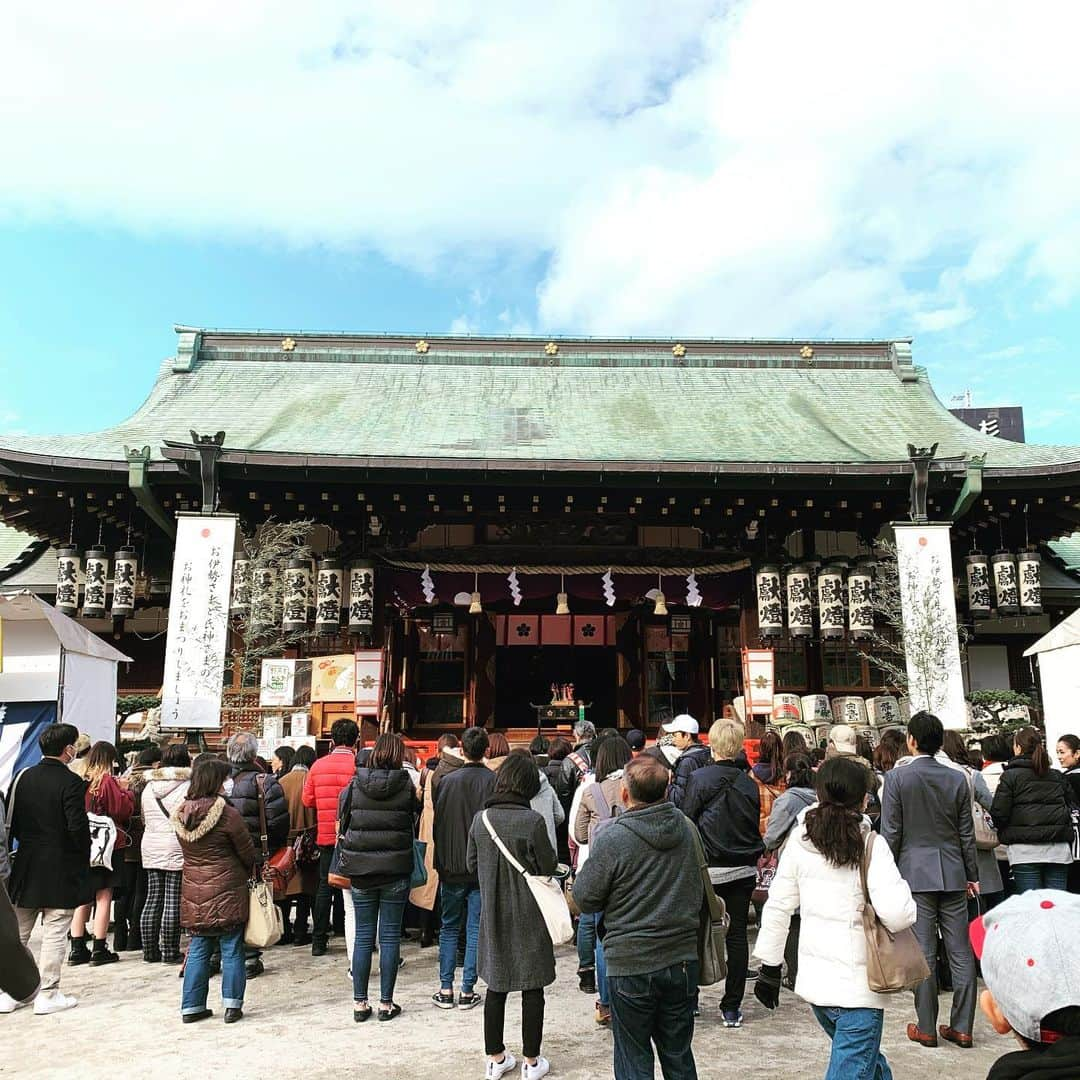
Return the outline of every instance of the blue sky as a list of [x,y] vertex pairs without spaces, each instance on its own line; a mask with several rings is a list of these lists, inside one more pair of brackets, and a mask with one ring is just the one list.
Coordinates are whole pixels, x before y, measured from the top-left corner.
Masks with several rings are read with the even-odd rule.
[[1080,445],[1080,369],[1074,356],[1080,321],[1080,71],[1070,52],[1080,32],[1080,11],[1064,4],[1035,18],[1017,9],[914,3],[897,12],[841,1],[795,7],[778,1],[562,4],[526,12],[495,3],[390,5],[328,1],[304,9],[239,0],[225,12],[205,2],[163,12],[124,0],[106,11],[14,0],[0,19],[15,48],[0,78],[0,96],[20,103],[0,116],[0,431],[90,431],[131,414],[174,344],[173,323],[297,329],[813,338],[910,335],[943,400],[970,388],[977,404],[1024,404],[1030,440]]

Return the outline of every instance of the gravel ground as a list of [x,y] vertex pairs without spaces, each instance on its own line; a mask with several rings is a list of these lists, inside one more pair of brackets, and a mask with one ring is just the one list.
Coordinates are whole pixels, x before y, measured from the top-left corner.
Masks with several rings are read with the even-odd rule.
[[[212,1019],[190,1027],[180,1023],[177,969],[144,964],[137,953],[125,953],[121,962],[103,969],[71,968],[64,971],[63,990],[81,999],[78,1008],[52,1017],[35,1017],[29,1009],[0,1017],[0,1076],[115,1080],[119,1074],[144,1080],[229,1076],[231,1080],[254,1078],[339,1078],[347,1068],[366,1079],[483,1077],[482,1009],[437,1011],[428,1000],[437,986],[437,952],[407,941],[395,996],[405,1011],[392,1023],[353,1024],[343,942],[335,938],[327,958],[313,959],[308,949],[279,946],[266,953],[266,974],[249,982],[244,1020],[236,1026],[223,1026],[219,979],[211,980]],[[701,1080],[733,1075],[742,1080],[824,1077],[829,1045],[806,1005],[786,990],[778,1011],[770,1015],[747,991],[744,1028],[726,1031],[718,1023],[719,988],[705,988],[693,1045]],[[591,999],[577,990],[575,954],[568,948],[559,950],[558,982],[547,991],[544,1052],[552,1064],[551,1076],[569,1080],[591,1080],[612,1075],[611,1033],[594,1025]],[[996,1035],[979,1014],[974,1050],[963,1051],[948,1044],[929,1051],[907,1042],[904,1028],[913,1015],[910,995],[897,995],[886,1013],[884,1047],[897,1080],[982,1080],[995,1058],[1015,1048],[1011,1040]],[[507,1047],[520,1055],[519,1006],[512,996],[507,1013]],[[948,997],[942,996],[942,1015],[947,1019]]]

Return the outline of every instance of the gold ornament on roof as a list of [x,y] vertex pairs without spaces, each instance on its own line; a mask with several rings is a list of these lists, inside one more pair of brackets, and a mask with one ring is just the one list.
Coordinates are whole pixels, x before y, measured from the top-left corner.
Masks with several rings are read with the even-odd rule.
[[812,347],[808,345],[804,345],[800,351],[801,358],[808,360],[813,358],[814,354],[814,351]]
[[545,354],[552,357],[558,353],[558,344],[550,340],[545,346]]
[[417,353],[422,355],[427,353],[430,347],[428,342],[423,339],[416,342],[415,348]]
[[683,358],[686,354],[686,349],[685,345],[678,343],[673,346],[672,351],[673,356],[677,358]]
[[294,339],[290,337],[287,337],[281,341],[281,347],[282,351],[289,352],[293,351],[295,349],[296,343]]

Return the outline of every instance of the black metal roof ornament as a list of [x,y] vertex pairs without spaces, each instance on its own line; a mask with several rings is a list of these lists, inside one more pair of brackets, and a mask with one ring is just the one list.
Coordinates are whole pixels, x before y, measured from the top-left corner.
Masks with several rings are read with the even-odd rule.
[[939,444],[935,443],[929,448],[918,448],[909,443],[908,452],[913,468],[913,476],[910,489],[910,517],[913,522],[928,522],[927,503],[930,465],[935,456]]
[[198,435],[195,430],[191,430],[192,441],[199,454],[202,491],[202,513],[214,513],[218,506],[218,460],[222,451],[226,432],[220,431],[213,435]]

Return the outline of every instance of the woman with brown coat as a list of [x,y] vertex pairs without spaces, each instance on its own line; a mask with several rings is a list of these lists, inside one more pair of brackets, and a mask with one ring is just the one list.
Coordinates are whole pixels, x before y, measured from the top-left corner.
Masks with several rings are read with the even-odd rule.
[[[283,916],[283,936],[280,944],[309,945],[313,942],[307,925],[313,900],[318,884],[318,850],[315,844],[317,821],[316,809],[305,806],[302,801],[302,794],[311,764],[315,762],[315,751],[309,746],[301,746],[293,756],[291,768],[278,779],[289,810],[290,826],[287,842],[292,847],[300,833],[309,832],[311,837],[311,848],[317,856],[314,863],[298,864],[296,872],[287,885],[284,898],[278,901]],[[294,929],[291,916],[294,903],[296,912]]]
[[228,764],[216,758],[202,758],[195,763],[186,800],[172,812],[171,820],[184,856],[180,917],[182,926],[193,934],[185,968],[181,1010],[183,1023],[193,1023],[213,1016],[207,1005],[210,958],[215,939],[220,939],[222,971],[222,993],[226,1024],[241,1020],[246,978],[243,937],[249,909],[249,882],[257,856],[252,838],[239,812],[223,797],[223,786],[230,772]]

